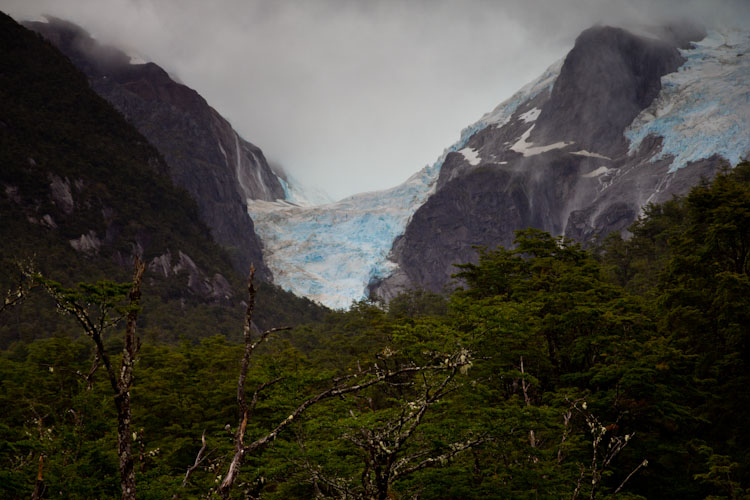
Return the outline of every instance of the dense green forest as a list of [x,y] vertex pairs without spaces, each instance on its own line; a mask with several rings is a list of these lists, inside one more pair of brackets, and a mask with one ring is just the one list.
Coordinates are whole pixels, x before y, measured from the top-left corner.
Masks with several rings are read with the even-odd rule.
[[[686,197],[647,208],[626,239],[613,235],[591,250],[533,229],[518,232],[514,249],[481,249],[478,263],[457,266],[457,290],[447,297],[417,291],[399,296],[386,306],[366,301],[287,331],[245,332],[258,349],[246,356],[248,375],[240,398],[237,381],[246,347],[212,331],[210,317],[201,322],[205,338],[166,344],[146,337],[134,368],[132,438],[138,498],[418,498],[582,498],[737,499],[750,497],[750,432],[745,424],[750,396],[750,163],[743,163],[694,188]],[[43,339],[14,341],[0,356],[0,497],[30,498],[41,470],[45,498],[113,498],[121,496],[117,452],[117,418],[110,385],[102,368],[88,380],[93,344],[72,322],[68,332]],[[108,330],[104,346],[115,364],[123,351],[124,322]],[[237,476],[230,489],[222,490],[239,437],[243,451]],[[47,295],[40,286],[27,293]],[[119,297],[111,295],[114,312]]]
[[[750,434],[744,422],[750,405],[750,262],[750,165],[744,163],[693,189],[689,196],[647,208],[626,239],[614,235],[590,249],[533,229],[518,232],[514,248],[480,249],[478,263],[458,265],[455,292],[446,296],[414,291],[385,304],[359,301],[348,311],[330,311],[262,282],[246,292],[225,250],[211,240],[189,195],[171,185],[162,158],[123,118],[87,87],[86,78],[46,42],[0,15],[0,185],[0,293],[0,498],[123,498],[121,441],[127,428],[126,466],[134,471],[135,490],[127,498],[462,498],[750,498]],[[141,287],[130,284],[130,256],[138,253],[146,262],[188,254],[200,272],[181,270],[165,276],[146,268]],[[226,278],[232,297],[218,297],[189,291],[191,279],[218,275]]]

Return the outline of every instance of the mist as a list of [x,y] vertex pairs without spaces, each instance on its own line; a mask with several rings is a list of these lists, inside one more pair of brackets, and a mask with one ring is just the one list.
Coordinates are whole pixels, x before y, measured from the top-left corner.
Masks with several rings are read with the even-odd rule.
[[295,1],[229,0],[210,2],[191,0],[0,0],[0,8],[16,19],[34,19],[45,13],[79,24],[97,38],[165,68],[176,79],[197,90],[245,138],[262,148],[267,157],[305,185],[323,189],[334,198],[395,186],[428,163],[433,163],[445,148],[457,140],[461,129],[479,118],[567,53],[579,32],[595,23],[636,27],[686,20],[710,26],[718,24],[748,26],[750,12],[746,0],[663,0],[583,0],[357,1],[333,0]]

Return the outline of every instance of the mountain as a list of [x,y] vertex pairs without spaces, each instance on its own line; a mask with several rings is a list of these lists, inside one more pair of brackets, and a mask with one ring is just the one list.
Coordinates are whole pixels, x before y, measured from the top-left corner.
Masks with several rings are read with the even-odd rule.
[[[168,341],[223,333],[232,337],[240,334],[242,321],[243,279],[234,272],[228,253],[213,241],[196,204],[184,190],[173,185],[165,159],[123,116],[89,87],[88,79],[61,53],[42,38],[0,13],[0,124],[0,237],[4,246],[0,261],[0,290],[10,290],[18,273],[16,263],[31,260],[43,274],[70,287],[81,281],[94,282],[105,279],[119,281],[129,280],[134,254],[145,260],[143,328]],[[0,346],[16,340],[61,334],[73,329],[40,299],[25,302],[0,321]],[[279,319],[291,324],[321,313],[312,303],[266,285],[260,294],[257,321],[261,328],[272,325]]]
[[476,261],[476,246],[511,246],[515,230],[533,227],[588,243],[616,230],[625,233],[645,205],[683,194],[704,177],[711,177],[724,164],[734,165],[750,152],[750,101],[747,84],[750,68],[750,37],[746,31],[708,31],[687,24],[633,32],[609,26],[596,26],[581,33],[569,54],[539,77],[463,131],[458,142],[449,147],[433,166],[426,167],[401,186],[381,192],[356,195],[337,204],[306,209],[278,203],[252,202],[249,208],[265,246],[266,258],[280,286],[339,308],[370,293],[387,300],[402,290],[416,286],[438,292],[451,282],[455,264]]
[[93,89],[111,104],[153,144],[166,161],[173,183],[187,190],[198,204],[200,215],[215,240],[229,252],[236,270],[244,275],[252,262],[257,266],[260,278],[270,279],[271,275],[263,262],[261,244],[255,233],[252,220],[247,216],[246,203],[248,199],[272,201],[290,199],[292,189],[282,173],[277,174],[269,166],[260,148],[242,139],[229,123],[194,90],[173,80],[162,68],[151,62],[142,64],[116,48],[102,45],[77,25],[50,16],[47,22],[25,22],[25,26],[39,33],[52,43],[86,74]]

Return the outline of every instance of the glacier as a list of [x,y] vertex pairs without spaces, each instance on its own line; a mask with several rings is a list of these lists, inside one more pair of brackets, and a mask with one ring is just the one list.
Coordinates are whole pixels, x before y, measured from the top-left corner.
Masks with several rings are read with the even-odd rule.
[[[334,308],[348,308],[352,303],[367,296],[368,284],[392,274],[398,266],[388,258],[394,240],[403,233],[412,216],[435,190],[437,178],[446,156],[452,152],[460,152],[472,166],[482,161],[477,150],[466,147],[469,140],[478,132],[488,127],[502,127],[508,123],[519,108],[544,91],[551,91],[565,61],[561,58],[535,80],[461,131],[459,140],[444,151],[433,165],[425,167],[399,186],[386,190],[355,195],[333,203],[326,203],[324,198],[307,196],[291,181],[282,181],[286,199],[273,202],[247,200],[248,211],[263,242],[266,261],[274,276],[274,282],[287,290]],[[642,111],[625,131],[631,155],[637,152],[643,140],[650,135],[662,137],[662,149],[649,160],[672,158],[670,173],[695,161],[719,154],[734,165],[750,153],[750,137],[744,131],[750,118],[750,34],[739,31],[709,31],[704,39],[680,51],[686,61],[676,72],[663,76],[661,92],[648,108]],[[569,145],[563,142],[547,146],[536,146],[526,141],[541,110],[534,108],[518,117],[530,126],[511,149],[521,152],[524,156]],[[581,149],[570,154],[605,159],[609,158]],[[609,168],[601,167],[586,175],[592,177],[609,173]]]
[[710,30],[702,41],[693,43],[693,48],[680,50],[686,61],[676,72],[662,76],[662,90],[653,103],[639,114],[625,133],[630,142],[630,153],[634,153],[648,135],[663,137],[661,151],[652,157],[652,161],[672,156],[671,173],[693,162],[719,154],[734,165],[750,154],[750,137],[746,132],[750,116],[750,33],[733,30]]
[[[563,60],[558,60],[538,78],[525,86],[507,100],[461,131],[459,140],[444,151],[434,164],[426,166],[403,183],[391,189],[354,195],[334,203],[312,204],[322,198],[306,196],[299,190],[295,190],[293,181],[287,182],[280,178],[287,199],[272,202],[247,199],[248,212],[263,243],[265,259],[274,276],[274,283],[291,292],[311,299],[333,308],[341,309],[350,307],[352,302],[366,298],[368,284],[391,274],[398,266],[387,257],[395,239],[403,233],[412,215],[434,191],[440,169],[448,153],[462,151],[471,137],[488,126],[501,126],[507,123],[518,107],[542,92],[551,88],[561,69]],[[525,117],[529,122],[536,118],[533,113]]]
[[348,308],[353,301],[364,299],[369,281],[391,274],[395,265],[386,258],[395,238],[402,233],[412,213],[423,203],[434,187],[436,165],[422,170],[397,187],[382,191],[358,194],[333,203],[315,206],[300,206],[288,201],[271,202],[248,199],[248,211],[263,242],[266,261],[274,276],[274,282],[285,289],[333,308]]

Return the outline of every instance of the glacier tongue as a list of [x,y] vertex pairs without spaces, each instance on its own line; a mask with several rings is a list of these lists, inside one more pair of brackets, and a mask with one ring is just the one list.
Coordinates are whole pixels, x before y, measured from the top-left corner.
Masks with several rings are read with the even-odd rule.
[[389,275],[395,266],[387,257],[394,239],[402,233],[410,217],[432,192],[438,166],[426,167],[399,186],[388,190],[359,194],[331,204],[303,207],[284,201],[271,202],[248,200],[248,211],[263,242],[266,261],[273,273],[276,284],[299,295],[305,296],[333,308],[347,308],[354,301],[365,297],[369,280]]
[[395,239],[403,233],[411,217],[433,192],[440,169],[447,155],[462,150],[473,135],[488,126],[501,126],[508,122],[518,107],[541,92],[551,88],[562,67],[562,59],[554,64],[543,74],[461,132],[460,140],[445,150],[432,166],[425,167],[400,185],[387,190],[358,194],[333,203],[310,206],[310,197],[294,190],[294,180],[288,183],[281,178],[287,200],[271,202],[247,199],[248,212],[263,243],[266,263],[273,272],[275,283],[285,289],[333,308],[347,308],[355,301],[367,297],[367,285],[373,280],[389,276],[398,266],[387,258]]
[[687,60],[677,72],[666,75],[662,78],[662,89],[656,100],[636,118],[625,134],[631,143],[630,148],[631,153],[637,150],[644,138],[651,134],[663,137],[661,152],[651,159],[657,160],[669,155],[674,157],[670,171],[674,172],[692,162],[718,154],[735,164],[750,152],[750,137],[746,132],[750,117],[750,41],[750,33],[735,31],[709,31],[706,38],[694,44],[694,48],[680,51]]

